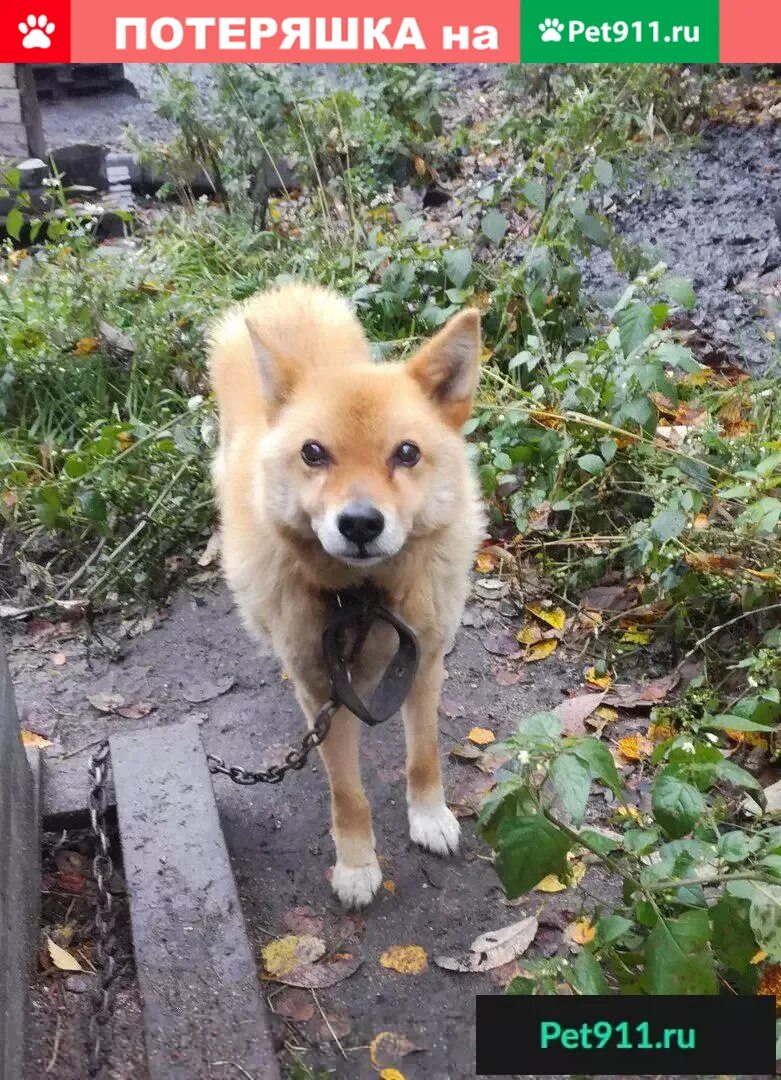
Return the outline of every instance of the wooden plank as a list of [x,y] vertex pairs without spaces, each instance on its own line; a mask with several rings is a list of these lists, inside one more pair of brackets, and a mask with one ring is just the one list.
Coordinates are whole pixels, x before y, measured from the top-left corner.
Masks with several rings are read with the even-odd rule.
[[145,1039],[150,1080],[192,1080],[223,1075],[215,1062],[231,1062],[224,1075],[249,1074],[258,1080],[278,1080],[279,1075],[255,968],[221,827],[197,723],[187,722],[112,737],[110,743],[125,873],[130,902],[134,952],[144,1011]]
[[32,755],[32,769],[22,744],[12,685],[4,650],[0,640],[0,1080],[19,1080],[23,1073],[24,1017],[26,995],[38,936],[38,909],[40,894],[40,844],[37,769],[37,754]]

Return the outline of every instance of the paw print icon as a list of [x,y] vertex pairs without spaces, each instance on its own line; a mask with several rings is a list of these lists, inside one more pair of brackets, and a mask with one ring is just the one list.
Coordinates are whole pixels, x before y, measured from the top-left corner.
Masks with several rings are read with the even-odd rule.
[[26,49],[48,49],[51,45],[51,36],[56,28],[54,23],[50,22],[48,16],[44,15],[35,16],[30,14],[26,20],[18,24],[19,31],[22,36],[22,46]]
[[563,33],[565,29],[564,24],[556,18],[546,18],[539,26],[542,41],[548,43],[557,43],[561,42]]

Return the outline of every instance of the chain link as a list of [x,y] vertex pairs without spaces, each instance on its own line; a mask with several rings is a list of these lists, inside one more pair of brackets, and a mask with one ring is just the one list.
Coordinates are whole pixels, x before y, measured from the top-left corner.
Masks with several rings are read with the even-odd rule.
[[115,920],[110,884],[114,871],[106,822],[106,812],[108,804],[107,783],[110,770],[109,742],[104,740],[90,758],[89,769],[91,784],[89,803],[92,832],[96,847],[93,863],[93,875],[97,884],[96,905],[94,921],[95,966],[98,973],[98,981],[94,995],[94,1002],[89,1024],[89,1048],[88,1071],[91,1077],[99,1077],[107,1064],[111,1043],[111,1023],[116,971],[115,953],[116,949]]
[[209,771],[213,774],[222,774],[227,776],[236,784],[248,786],[260,783],[275,784],[281,782],[287,773],[303,769],[311,752],[323,742],[329,733],[332,718],[338,707],[337,703],[330,699],[322,707],[315,718],[312,728],[307,731],[302,739],[300,749],[291,749],[286,756],[283,763],[274,764],[263,770],[255,771],[249,770],[237,765],[227,766],[222,758],[212,754],[207,755]]

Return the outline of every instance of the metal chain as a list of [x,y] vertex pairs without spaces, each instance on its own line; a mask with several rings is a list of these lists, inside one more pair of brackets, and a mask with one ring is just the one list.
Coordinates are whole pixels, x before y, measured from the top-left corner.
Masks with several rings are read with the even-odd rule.
[[236,784],[248,786],[260,783],[275,784],[281,782],[289,771],[300,771],[306,764],[310,753],[324,741],[329,732],[332,719],[339,705],[330,698],[317,713],[312,728],[307,731],[302,739],[300,749],[291,749],[280,764],[274,764],[263,770],[255,771],[249,770],[237,765],[227,766],[223,759],[213,754],[207,754],[208,770],[213,774],[222,774],[227,776]]
[[93,862],[93,874],[97,885],[96,906],[94,924],[95,965],[99,978],[95,991],[93,1009],[89,1022],[89,1051],[88,1070],[91,1077],[98,1077],[106,1066],[111,1043],[110,1021],[112,1017],[114,982],[116,971],[115,953],[116,947],[115,924],[112,897],[109,887],[114,871],[106,825],[106,812],[108,804],[107,783],[110,770],[109,741],[104,740],[90,758],[89,769],[91,784],[89,803],[92,832],[96,846]]

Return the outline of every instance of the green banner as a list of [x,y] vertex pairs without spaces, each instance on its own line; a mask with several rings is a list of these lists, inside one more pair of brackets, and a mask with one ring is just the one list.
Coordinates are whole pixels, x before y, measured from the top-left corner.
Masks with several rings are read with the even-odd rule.
[[719,0],[603,0],[521,0],[521,61],[525,63],[709,63],[719,61]]

